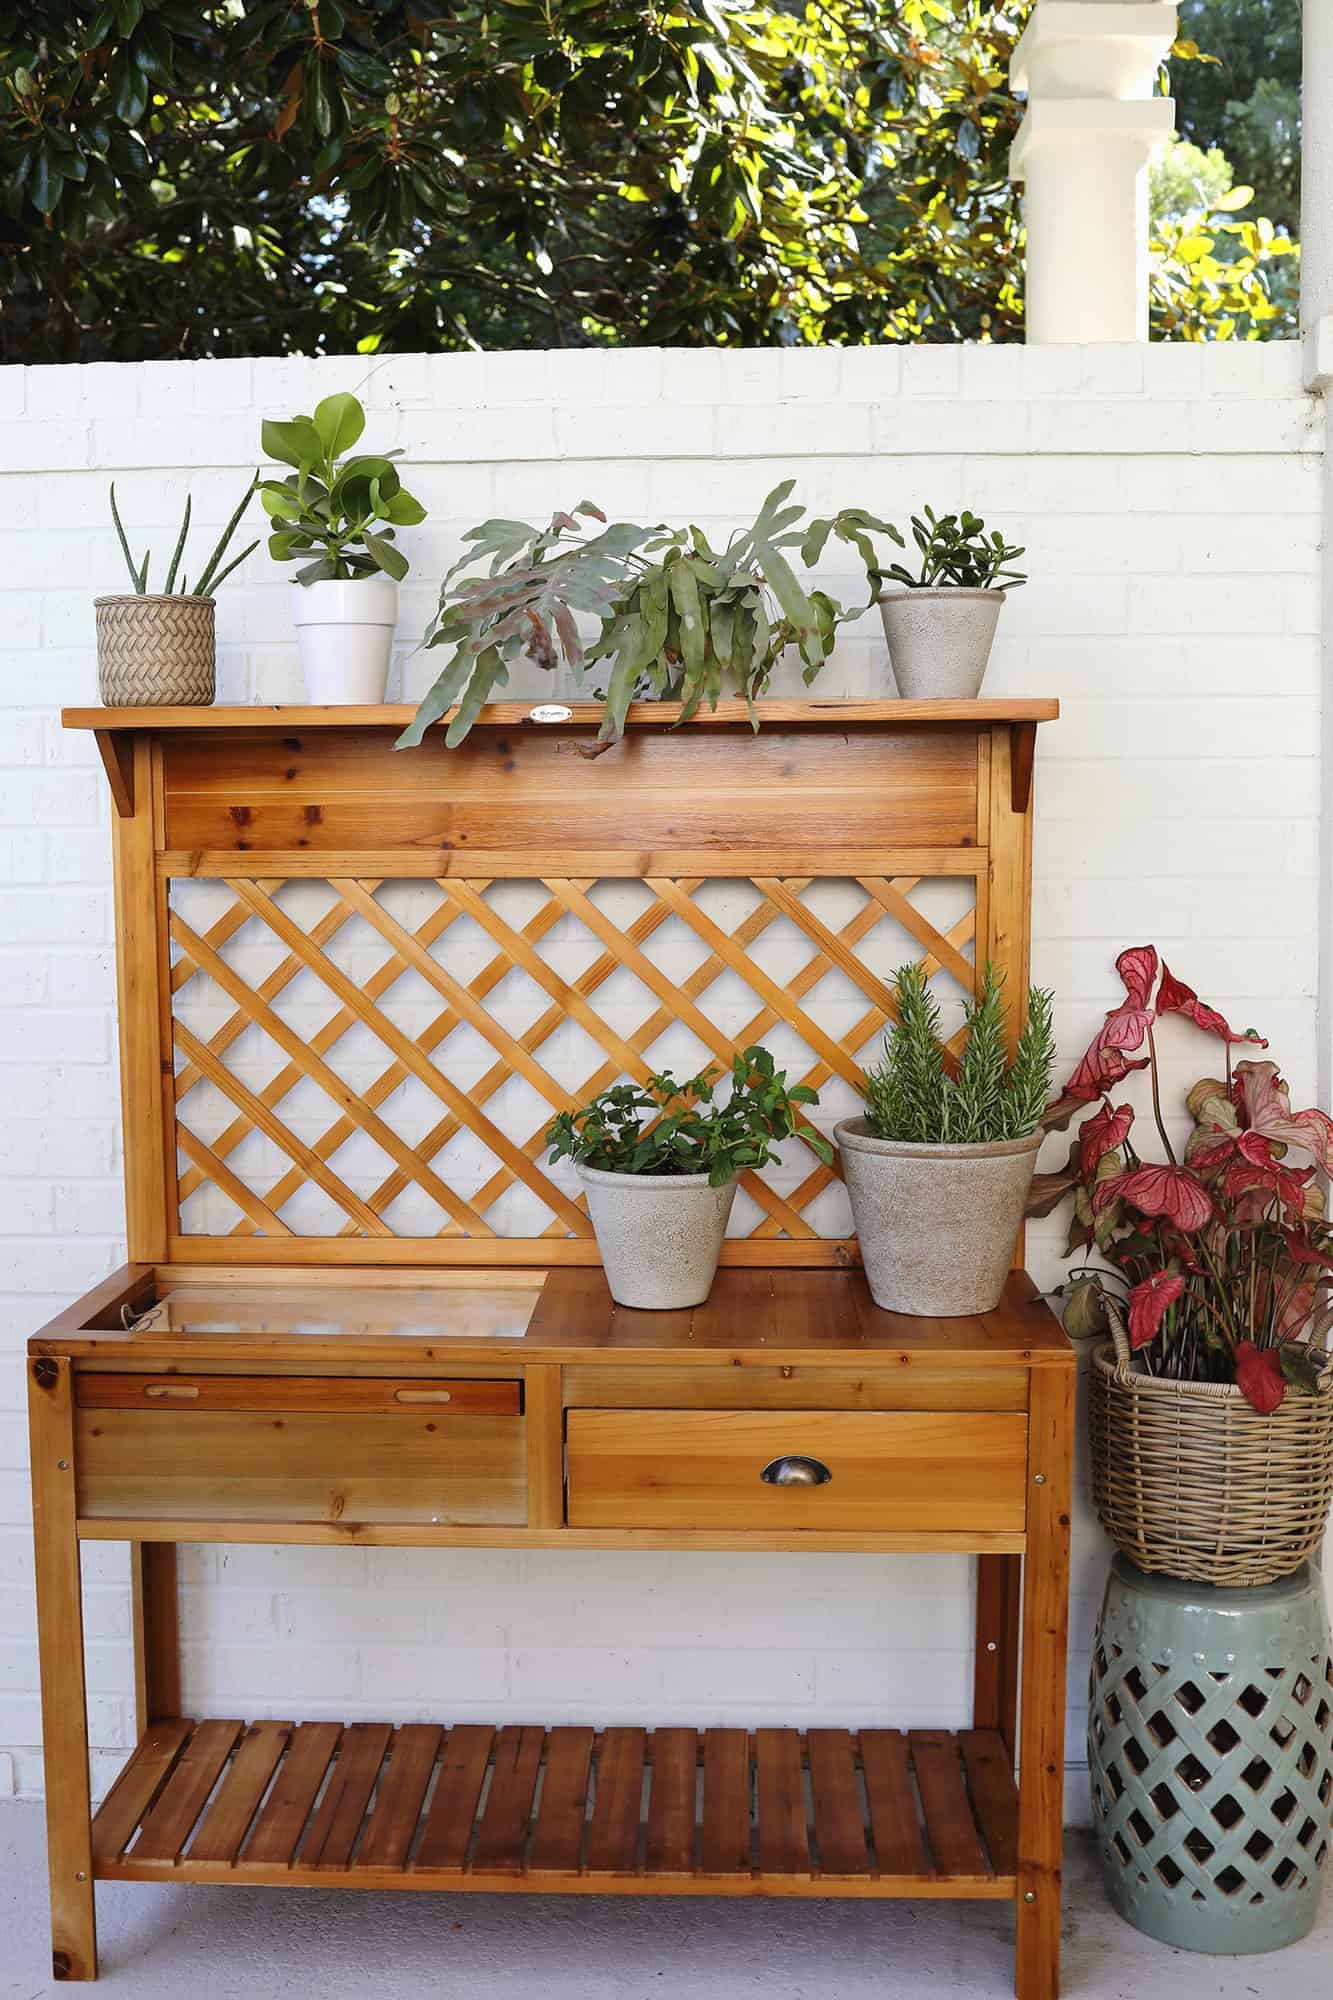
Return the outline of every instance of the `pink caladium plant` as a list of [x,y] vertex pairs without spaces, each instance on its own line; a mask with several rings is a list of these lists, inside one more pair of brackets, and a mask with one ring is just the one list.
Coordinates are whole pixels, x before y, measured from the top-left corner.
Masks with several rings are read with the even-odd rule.
[[[1289,1388],[1316,1394],[1329,1389],[1325,1344],[1333,1327],[1333,1236],[1315,1174],[1333,1174],[1333,1119],[1317,1108],[1292,1112],[1288,1089],[1274,1061],[1232,1058],[1237,1047],[1268,1048],[1254,1029],[1239,1031],[1166,967],[1153,946],[1123,951],[1116,963],[1125,991],[1045,1116],[1047,1129],[1061,1129],[1086,1112],[1063,1169],[1034,1177],[1027,1213],[1044,1216],[1073,1195],[1069,1252],[1099,1253],[1101,1265],[1080,1268],[1066,1291],[1066,1326],[1073,1335],[1107,1331],[1113,1315],[1124,1327],[1141,1368],[1168,1379],[1235,1383],[1261,1415],[1279,1407]],[[1200,1078],[1186,1097],[1194,1127],[1179,1159],[1163,1124],[1154,1023],[1176,1015],[1223,1044],[1223,1075]],[[1111,1101],[1114,1088],[1133,1070],[1150,1070],[1154,1121],[1165,1159],[1144,1160],[1133,1145],[1134,1107]]]

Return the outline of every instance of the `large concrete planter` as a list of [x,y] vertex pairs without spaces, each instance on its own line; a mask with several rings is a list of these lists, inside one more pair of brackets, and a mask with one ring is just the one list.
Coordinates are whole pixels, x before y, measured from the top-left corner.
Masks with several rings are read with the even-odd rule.
[[718,1188],[709,1187],[707,1175],[636,1175],[608,1172],[579,1164],[575,1168],[585,1193],[609,1287],[616,1303],[633,1308],[678,1309],[703,1303],[710,1292],[736,1191],[735,1179]]
[[878,601],[899,697],[906,699],[974,699],[979,694],[1006,594],[1003,590],[955,588],[902,589],[882,595]]
[[864,1117],[843,1122],[835,1129],[867,1279],[874,1301],[885,1309],[921,1317],[951,1317],[989,1311],[999,1304],[1043,1134],[987,1145],[928,1145],[878,1139]]

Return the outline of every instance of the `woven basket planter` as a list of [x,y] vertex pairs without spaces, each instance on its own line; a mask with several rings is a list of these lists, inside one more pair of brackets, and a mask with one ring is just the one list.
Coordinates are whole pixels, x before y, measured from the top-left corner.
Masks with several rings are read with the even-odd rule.
[[1316,1554],[1321,1543],[1333,1495],[1333,1394],[1327,1382],[1319,1396],[1290,1391],[1276,1413],[1259,1415],[1235,1385],[1169,1381],[1138,1372],[1119,1328],[1114,1342],[1101,1343],[1093,1352],[1090,1387],[1090,1432],[1093,1500],[1101,1523],[1121,1551],[1141,1570],[1219,1586],[1250,1587],[1276,1582]]
[[175,705],[209,705],[215,698],[214,600],[208,596],[143,594],[100,597],[95,602],[100,700],[105,706]]

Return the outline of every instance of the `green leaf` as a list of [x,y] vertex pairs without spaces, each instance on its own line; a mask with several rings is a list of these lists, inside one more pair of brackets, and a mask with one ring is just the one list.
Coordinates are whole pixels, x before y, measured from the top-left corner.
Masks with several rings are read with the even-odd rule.
[[323,399],[316,407],[313,422],[326,458],[331,461],[340,457],[354,446],[364,431],[365,415],[359,400],[349,392],[340,392]]
[[382,536],[363,530],[361,539],[379,569],[400,582],[408,575],[409,567],[407,559],[392,543]]
[[426,519],[426,509],[411,495],[401,488],[381,505],[381,517],[396,526],[417,525]]
[[466,737],[496,682],[507,682],[507,672],[497,648],[491,647],[477,657],[475,670],[458,712],[450,724],[446,733],[446,747],[454,748]]
[[309,470],[319,463],[324,455],[319,432],[310,418],[301,416],[284,422],[266,419],[261,424],[261,444],[266,457],[293,466],[299,471]]

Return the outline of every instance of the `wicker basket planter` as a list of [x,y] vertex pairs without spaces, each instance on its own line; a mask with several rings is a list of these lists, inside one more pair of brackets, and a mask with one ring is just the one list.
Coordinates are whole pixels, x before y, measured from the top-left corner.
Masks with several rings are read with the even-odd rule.
[[98,597],[95,601],[99,692],[105,706],[174,705],[208,705],[215,699],[215,601],[211,596],[142,594]]
[[1121,1551],[1141,1570],[1214,1585],[1245,1587],[1267,1584],[1291,1574],[1320,1548],[1333,1495],[1333,1389],[1314,1396],[1290,1392],[1277,1412],[1259,1416],[1235,1385],[1167,1381],[1135,1369],[1127,1343],[1117,1327],[1115,1341],[1100,1344],[1093,1352],[1090,1387],[1090,1429],[1093,1500],[1102,1525]]

